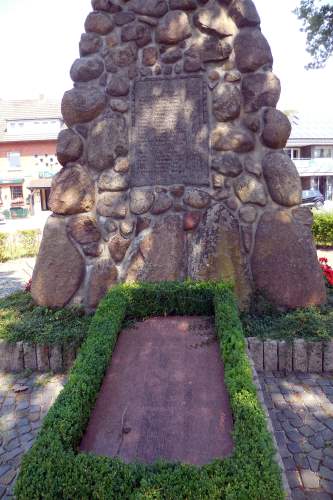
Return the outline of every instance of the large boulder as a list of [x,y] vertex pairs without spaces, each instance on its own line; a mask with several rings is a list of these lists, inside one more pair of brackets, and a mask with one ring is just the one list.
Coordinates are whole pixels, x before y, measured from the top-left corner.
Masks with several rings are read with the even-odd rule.
[[318,263],[317,256],[311,233],[311,227],[308,223],[304,223],[298,218],[292,216],[288,210],[272,210],[265,213],[260,220],[257,230],[254,250],[252,260],[252,272],[256,288],[270,301],[276,305],[291,308],[306,307],[310,305],[316,305],[323,304],[326,300],[326,294],[323,276]]
[[87,88],[74,88],[66,92],[63,97],[61,107],[62,114],[66,124],[70,127],[75,124],[80,123],[89,122],[98,116],[104,108],[106,103],[106,98],[105,93],[100,88],[94,87]]
[[272,54],[268,43],[266,39],[262,34],[260,30],[244,29],[239,33],[235,39],[234,45],[236,64],[239,70],[245,73],[255,71],[264,65],[272,65],[273,61]]
[[78,251],[71,242],[67,235],[65,219],[61,217],[51,216],[46,223],[43,234],[43,238],[32,277],[32,286],[31,291],[33,299],[37,304],[50,307],[64,307],[71,299],[79,287],[83,279],[85,272],[85,267],[83,259]]
[[111,287],[117,284],[118,272],[116,267],[108,259],[104,259],[93,266],[90,272],[87,289],[86,299],[87,309],[92,310],[96,308],[99,302],[104,296]]
[[231,215],[222,205],[216,205],[206,211],[197,231],[189,236],[188,245],[188,277],[194,280],[210,280],[217,281],[224,280],[233,282],[235,285],[235,290],[240,302],[241,308],[245,309],[249,304],[250,298],[252,291],[250,275],[245,257],[241,249],[242,247],[239,224],[236,218]]

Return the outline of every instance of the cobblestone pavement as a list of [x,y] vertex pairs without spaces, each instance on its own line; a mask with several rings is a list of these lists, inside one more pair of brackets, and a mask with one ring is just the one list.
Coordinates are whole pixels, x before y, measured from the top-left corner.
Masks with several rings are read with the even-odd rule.
[[0,371],[0,498],[6,499],[11,497],[15,480],[23,454],[32,446],[45,415],[61,390],[66,380],[65,375],[33,374],[29,376],[5,374]]
[[333,499],[333,377],[314,375],[310,374],[306,375],[299,374],[287,376],[277,375],[259,375],[266,403],[270,413],[280,451],[285,467],[293,499],[325,500]]
[[35,263],[35,257],[25,258],[9,261],[4,263],[0,263],[0,298],[10,294],[24,287],[31,277]]

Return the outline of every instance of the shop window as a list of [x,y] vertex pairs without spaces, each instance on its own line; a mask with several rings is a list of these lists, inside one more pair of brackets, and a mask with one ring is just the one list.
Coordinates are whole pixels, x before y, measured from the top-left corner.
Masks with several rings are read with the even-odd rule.
[[22,186],[12,186],[10,187],[11,193],[11,199],[14,200],[18,199],[19,198],[23,198],[23,190]]
[[7,155],[9,166],[8,165],[9,170],[20,170],[21,168],[21,156],[19,152],[9,152]]

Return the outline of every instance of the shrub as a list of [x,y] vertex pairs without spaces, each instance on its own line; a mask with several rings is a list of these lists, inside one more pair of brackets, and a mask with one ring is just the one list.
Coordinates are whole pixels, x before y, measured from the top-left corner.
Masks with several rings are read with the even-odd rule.
[[29,257],[34,256],[38,253],[39,247],[40,233],[40,229],[34,229],[32,230],[24,230],[18,231],[13,234],[4,233],[0,233],[0,262],[4,262],[8,260],[15,259],[23,257]]
[[333,213],[329,213],[313,211],[313,215],[314,219],[312,230],[313,235],[315,242],[317,246],[333,246]]
[[[267,430],[264,413],[258,401],[249,363],[245,351],[245,343],[233,293],[230,287],[224,284],[192,283],[173,283],[120,285],[112,289],[100,304],[89,328],[89,334],[81,349],[65,387],[46,417],[39,435],[31,450],[24,457],[15,489],[17,500],[56,499],[103,499],[208,500],[227,499],[232,500],[263,499],[280,500],[284,498],[279,470],[274,460],[274,451],[270,434]],[[119,333],[126,318],[142,319],[152,314],[204,314],[215,312],[217,334],[225,369],[225,378],[234,418],[234,454],[223,460],[216,460],[203,467],[177,463],[158,462],[152,465],[126,464],[118,459],[78,453],[78,447],[86,427]]]

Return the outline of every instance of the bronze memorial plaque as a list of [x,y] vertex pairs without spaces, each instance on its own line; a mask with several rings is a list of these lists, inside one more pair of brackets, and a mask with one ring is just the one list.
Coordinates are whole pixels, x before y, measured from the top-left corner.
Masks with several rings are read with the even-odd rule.
[[162,79],[153,78],[135,82],[132,97],[132,167],[131,186],[138,186],[182,184],[200,186],[209,184],[208,145],[208,132],[206,122],[206,88],[205,83],[201,77],[189,77]]

